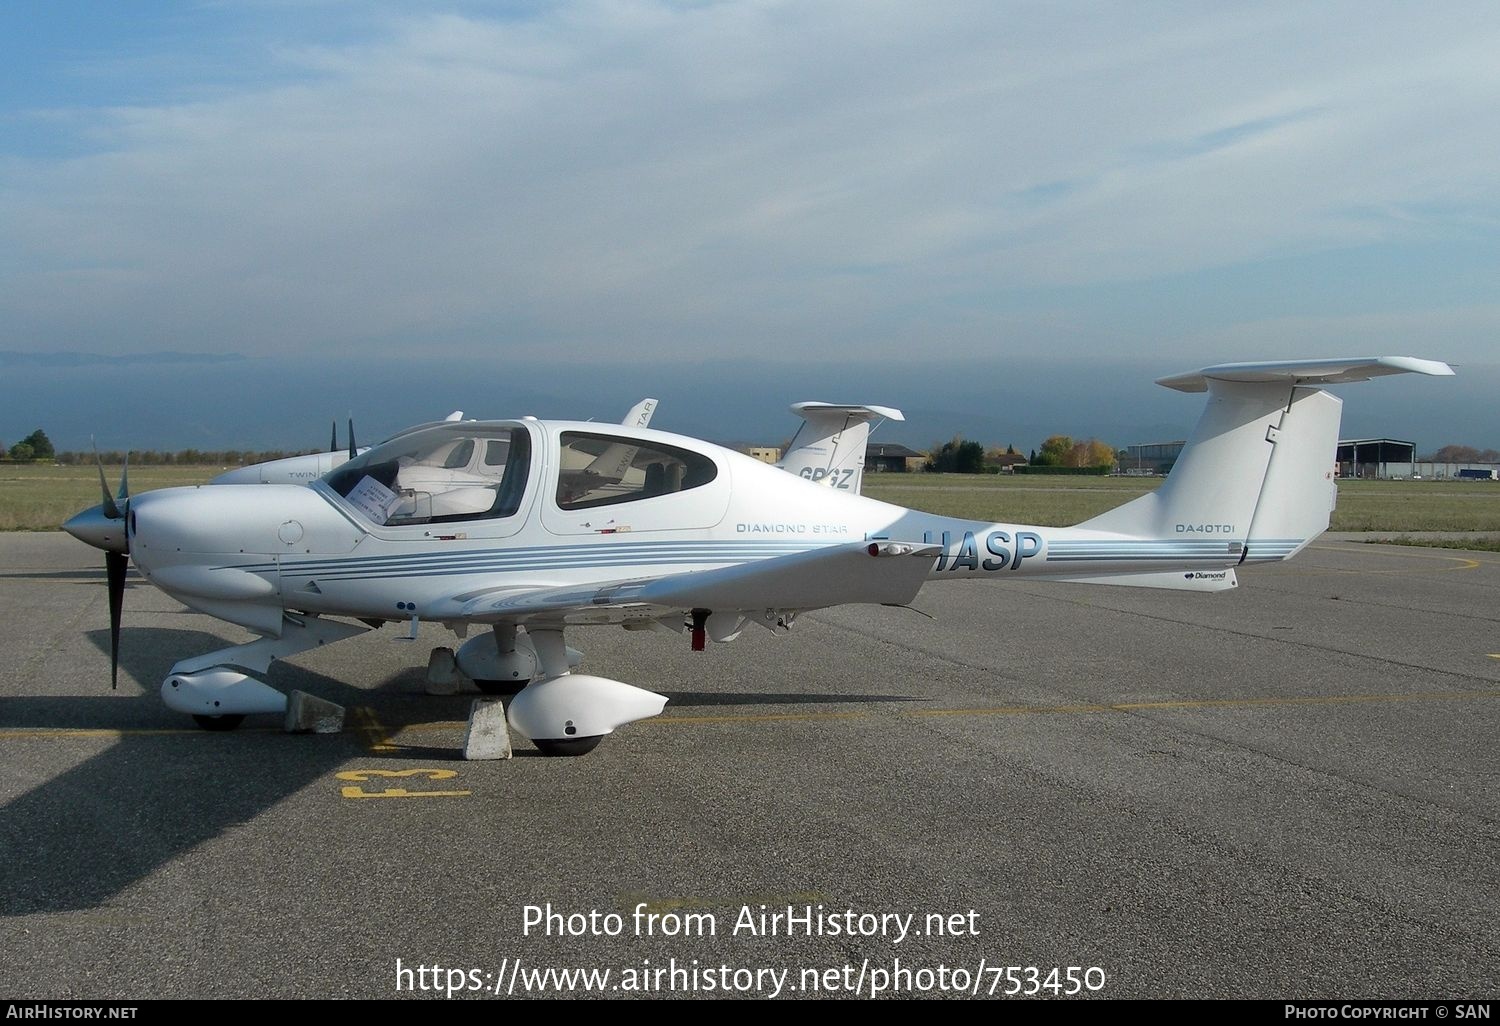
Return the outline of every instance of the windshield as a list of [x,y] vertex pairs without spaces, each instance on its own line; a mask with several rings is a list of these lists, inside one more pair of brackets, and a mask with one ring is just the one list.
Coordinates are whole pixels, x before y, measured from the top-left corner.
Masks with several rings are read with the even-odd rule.
[[322,480],[375,524],[395,526],[511,517],[519,510],[529,472],[531,441],[527,429],[459,422],[415,430],[373,448],[326,475]]

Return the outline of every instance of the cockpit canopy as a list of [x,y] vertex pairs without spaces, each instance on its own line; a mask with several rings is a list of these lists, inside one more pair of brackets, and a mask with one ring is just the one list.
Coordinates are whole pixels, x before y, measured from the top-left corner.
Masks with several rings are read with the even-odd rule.
[[[414,429],[378,445],[326,475],[322,481],[376,525],[397,526],[500,519],[518,514],[532,473],[533,443],[531,430],[521,426],[469,421],[438,424]],[[551,500],[559,511],[581,511],[692,492],[716,480],[720,468],[709,455],[661,441],[600,431],[564,430],[558,437],[556,481]]]
[[371,449],[324,476],[324,482],[376,524],[394,526],[503,518],[514,515],[519,509],[526,487],[531,461],[531,434],[526,428],[457,421],[418,429],[398,436]]

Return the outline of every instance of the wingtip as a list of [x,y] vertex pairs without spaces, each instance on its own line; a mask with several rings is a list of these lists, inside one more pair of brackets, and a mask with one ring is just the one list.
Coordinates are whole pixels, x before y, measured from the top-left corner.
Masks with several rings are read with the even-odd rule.
[[1433,376],[1455,376],[1455,369],[1446,362],[1406,356],[1383,357],[1378,361],[1383,365],[1414,373],[1418,373]]

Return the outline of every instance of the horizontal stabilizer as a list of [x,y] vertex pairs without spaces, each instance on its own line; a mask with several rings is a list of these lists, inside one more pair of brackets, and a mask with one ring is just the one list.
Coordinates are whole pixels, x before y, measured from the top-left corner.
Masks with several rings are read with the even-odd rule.
[[1219,570],[1175,571],[1117,574],[1106,574],[1051,578],[1066,583],[1081,583],[1157,589],[1211,592],[1230,590],[1237,587],[1237,578],[1234,569]]
[[831,413],[855,416],[862,415],[867,419],[881,418],[900,422],[904,422],[904,415],[900,410],[889,407],[869,405],[841,404],[808,401],[791,404],[791,411],[805,418],[811,413]]
[[1158,379],[1158,384],[1184,392],[1207,392],[1209,379],[1250,383],[1333,384],[1363,381],[1376,377],[1404,373],[1417,373],[1436,376],[1450,376],[1455,373],[1447,363],[1410,357],[1368,357],[1353,358],[1223,364],[1200,370]]

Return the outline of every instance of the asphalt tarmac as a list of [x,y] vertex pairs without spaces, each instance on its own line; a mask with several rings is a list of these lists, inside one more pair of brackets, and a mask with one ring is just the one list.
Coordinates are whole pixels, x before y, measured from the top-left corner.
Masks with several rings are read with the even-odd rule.
[[274,717],[252,717],[236,733],[205,733],[158,701],[158,684],[175,661],[249,636],[187,609],[133,576],[126,593],[120,689],[109,690],[106,594],[99,554],[61,534],[0,535],[0,998],[523,996],[529,994],[815,996],[1067,993],[1104,997],[1489,998],[1500,992],[1500,555],[1322,541],[1289,564],[1244,572],[1237,592],[1208,595],[1026,582],[929,584],[911,610],[852,607],[803,616],[787,639],[750,627],[738,641],[693,654],[682,638],[599,628],[570,631],[588,670],[668,694],[664,716],[625,727],[582,759],[542,759],[521,739],[510,762],[459,759],[469,698],[424,695],[428,651],[454,638],[432,625],[413,644],[392,628],[276,663],[268,680],[345,704],[349,729],[337,736],[286,736]]

